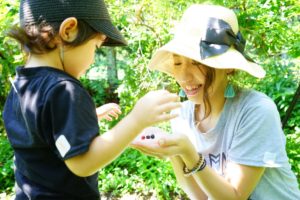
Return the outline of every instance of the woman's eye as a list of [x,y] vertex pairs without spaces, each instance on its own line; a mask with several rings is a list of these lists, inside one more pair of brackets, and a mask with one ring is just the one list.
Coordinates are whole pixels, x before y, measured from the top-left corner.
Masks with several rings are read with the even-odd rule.
[[179,62],[175,62],[177,63],[174,63],[174,65],[181,65],[183,63]]

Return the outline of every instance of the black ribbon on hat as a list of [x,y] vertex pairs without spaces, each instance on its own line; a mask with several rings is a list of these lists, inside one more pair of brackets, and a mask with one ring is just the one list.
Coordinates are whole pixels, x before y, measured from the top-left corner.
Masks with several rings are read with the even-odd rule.
[[228,23],[223,20],[215,18],[209,18],[206,33],[204,36],[203,35],[199,44],[200,48],[200,53],[201,59],[205,59],[206,58],[224,53],[233,45],[235,49],[244,55],[246,59],[252,61],[249,57],[244,54],[244,50],[246,42],[242,36],[243,35],[239,32],[235,35],[231,27]]

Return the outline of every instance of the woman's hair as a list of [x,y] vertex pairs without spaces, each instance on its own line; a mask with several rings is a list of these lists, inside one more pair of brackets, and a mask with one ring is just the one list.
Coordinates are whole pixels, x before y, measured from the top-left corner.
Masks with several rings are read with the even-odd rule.
[[[43,22],[37,25],[29,25],[22,27],[15,26],[11,28],[9,32],[8,31],[8,36],[14,38],[19,42],[26,53],[40,54],[52,51],[57,48],[57,44],[53,43],[54,38],[56,37],[59,31],[60,26],[61,22]],[[98,33],[83,20],[78,20],[78,32],[77,37],[74,41],[70,42],[63,42],[66,44],[72,46],[77,46],[85,42],[97,34]]]
[[194,62],[199,66],[199,70],[205,75],[205,80],[204,89],[203,100],[205,111],[204,116],[201,120],[200,118],[201,121],[205,119],[210,115],[211,111],[211,103],[209,99],[209,95],[208,90],[210,86],[211,86],[215,79],[215,69],[211,67],[204,65],[198,62],[193,60],[193,62]]

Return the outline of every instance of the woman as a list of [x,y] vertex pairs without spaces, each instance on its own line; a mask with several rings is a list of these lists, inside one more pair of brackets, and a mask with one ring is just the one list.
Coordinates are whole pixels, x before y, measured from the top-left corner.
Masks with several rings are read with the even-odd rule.
[[245,44],[238,27],[238,22],[234,12],[221,6],[203,5],[194,5],[186,10],[176,30],[174,39],[158,50],[150,61],[149,68],[159,70],[173,76],[189,98],[178,111],[179,117],[171,121],[172,134],[167,134],[157,128],[148,128],[138,136],[132,144],[132,146],[147,154],[162,157],[169,157],[178,181],[182,188],[191,199],[228,199],[279,200],[288,199],[293,200],[300,199],[300,194],[295,176],[291,170],[285,148],[285,139],[277,109],[273,101],[268,97],[260,92],[233,87],[230,81],[236,70],[242,70],[257,78],[265,77],[265,71],[258,65],[246,59],[243,52]]

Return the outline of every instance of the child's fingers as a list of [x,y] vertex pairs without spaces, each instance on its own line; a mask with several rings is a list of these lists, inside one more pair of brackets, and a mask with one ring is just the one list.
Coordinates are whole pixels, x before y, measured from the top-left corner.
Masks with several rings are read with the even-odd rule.
[[176,94],[172,93],[168,93],[164,94],[164,95],[160,97],[160,101],[159,102],[160,104],[164,104],[170,102],[178,102],[180,101],[180,97]]
[[115,107],[113,108],[119,108],[119,105],[115,103],[107,103],[109,104],[105,104],[111,107],[111,108]]
[[175,114],[169,113],[164,113],[160,115],[157,117],[157,122],[158,122],[168,121],[175,118],[179,116],[178,114],[174,113]]
[[112,121],[113,120],[109,115],[105,115],[104,118],[109,121]]
[[110,105],[110,109],[116,112],[116,113],[120,113],[121,115],[121,110],[119,106],[120,105],[114,104],[112,105]]
[[116,112],[116,113],[120,113],[120,114],[122,113],[118,104],[113,103],[109,103],[97,108],[96,111],[99,114],[104,114],[111,111],[112,110]]
[[121,114],[122,112],[119,106],[117,107],[116,107],[113,109],[116,113]]
[[158,133],[162,134],[166,134],[166,132],[161,129],[157,127],[149,127],[145,129],[144,128],[143,134],[146,134],[144,135],[149,134],[160,134]]
[[119,114],[114,111],[112,111],[108,114],[110,115],[114,117],[114,118],[118,118],[119,115],[117,115]]
[[171,103],[162,104],[160,107],[159,105],[158,112],[162,113],[164,112],[168,112],[174,109],[182,107],[182,106],[181,102],[169,102]]

